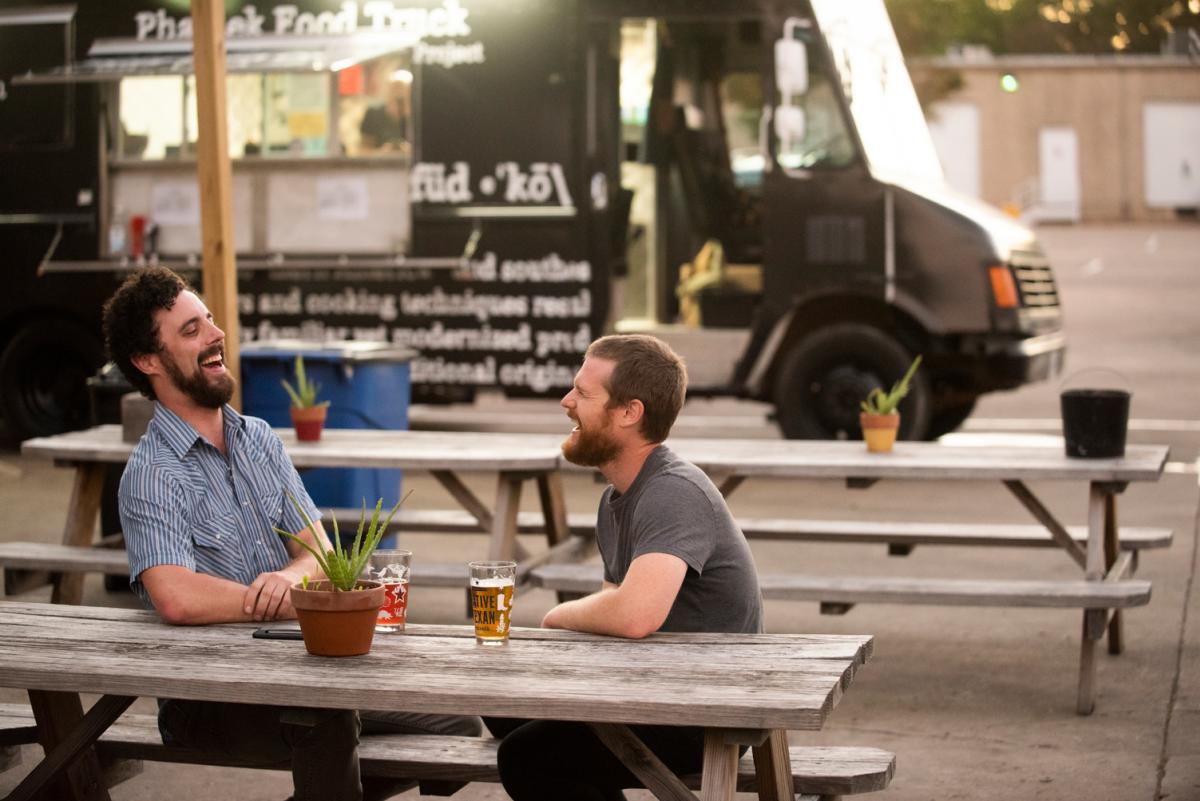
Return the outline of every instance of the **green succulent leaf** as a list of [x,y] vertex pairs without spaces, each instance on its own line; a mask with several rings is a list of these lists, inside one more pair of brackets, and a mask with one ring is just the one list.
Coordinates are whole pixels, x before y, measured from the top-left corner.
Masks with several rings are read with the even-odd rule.
[[922,356],[918,355],[913,361],[906,373],[900,380],[894,383],[890,391],[886,392],[877,387],[872,389],[865,400],[861,404],[862,411],[869,414],[886,415],[894,413],[902,399],[908,394],[910,382],[922,360]]
[[[368,522],[366,503],[364,499],[356,537],[349,551],[342,546],[336,514],[331,510],[334,533],[331,548],[314,547],[295,534],[275,527],[276,532],[297,542],[314,557],[335,591],[352,591],[357,584],[359,576],[387,530],[392,519],[410,494],[411,489],[397,503],[381,522],[382,498],[377,501],[373,514]],[[308,529],[315,530],[314,523],[294,497],[288,492],[288,500],[297,511]],[[306,575],[304,586],[308,587]]]

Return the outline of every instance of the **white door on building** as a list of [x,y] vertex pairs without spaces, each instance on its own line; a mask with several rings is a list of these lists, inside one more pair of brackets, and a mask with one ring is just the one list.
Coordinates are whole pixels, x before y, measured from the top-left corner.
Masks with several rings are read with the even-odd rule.
[[1159,208],[1195,208],[1200,206],[1200,103],[1145,103],[1143,111],[1143,125],[1145,196],[1147,206]]
[[935,105],[928,121],[934,144],[948,184],[955,189],[974,197],[981,197],[980,128],[980,113],[976,104],[943,102]]
[[1037,220],[1076,222],[1081,218],[1081,187],[1080,183],[1077,134],[1071,127],[1047,127],[1039,130],[1039,201],[1037,205]]

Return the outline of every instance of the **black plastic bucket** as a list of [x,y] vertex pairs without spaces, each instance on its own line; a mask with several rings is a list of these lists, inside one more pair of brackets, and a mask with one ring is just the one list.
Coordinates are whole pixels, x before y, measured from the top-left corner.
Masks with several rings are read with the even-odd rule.
[[1113,389],[1072,389],[1061,392],[1061,411],[1066,455],[1070,457],[1087,458],[1117,458],[1124,454],[1131,395],[1129,391]]

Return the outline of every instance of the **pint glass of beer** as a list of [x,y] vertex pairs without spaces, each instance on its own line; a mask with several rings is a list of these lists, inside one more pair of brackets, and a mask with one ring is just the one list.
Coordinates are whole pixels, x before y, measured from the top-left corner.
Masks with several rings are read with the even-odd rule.
[[485,645],[505,645],[508,639],[516,571],[516,563],[512,561],[479,561],[470,563],[470,585],[476,642]]
[[375,631],[391,633],[404,631],[406,622],[412,552],[408,550],[398,549],[378,549],[371,555],[368,568],[368,578],[382,583],[386,593],[384,602],[378,613]]

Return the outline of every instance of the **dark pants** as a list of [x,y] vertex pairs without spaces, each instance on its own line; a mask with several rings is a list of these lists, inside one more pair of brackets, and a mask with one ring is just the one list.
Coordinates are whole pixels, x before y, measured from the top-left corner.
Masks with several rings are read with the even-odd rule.
[[360,779],[357,749],[360,734],[440,734],[478,736],[482,730],[478,718],[460,716],[284,707],[199,701],[164,700],[159,702],[159,727],[164,743],[211,753],[249,767],[277,767],[291,765],[295,801],[372,801],[387,798],[413,786],[413,781],[402,779]]
[[[487,727],[498,737],[503,737],[498,754],[499,773],[505,790],[514,801],[615,801],[624,797],[622,791],[626,788],[641,788],[642,784],[584,723],[555,721],[522,721],[486,719]],[[669,769],[678,775],[697,773],[702,770],[704,734],[700,728],[661,726],[631,726],[632,730]]]

